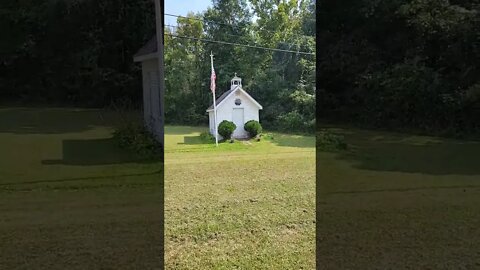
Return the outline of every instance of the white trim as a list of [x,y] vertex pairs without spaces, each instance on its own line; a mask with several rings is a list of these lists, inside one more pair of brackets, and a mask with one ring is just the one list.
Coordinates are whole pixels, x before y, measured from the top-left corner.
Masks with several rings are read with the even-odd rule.
[[158,55],[156,51],[155,53],[153,53],[142,55],[135,57],[134,58],[134,62],[142,62],[146,60],[155,59],[159,58],[158,57]]
[[[238,90],[241,90],[253,103],[258,106],[260,110],[264,108],[252,97],[244,90],[239,86],[237,86],[236,89],[235,89],[228,95],[218,104],[217,105],[216,104],[217,108],[223,104],[225,100],[226,100],[234,93]],[[212,110],[214,109],[209,109],[205,111],[208,112],[214,111]]]
[[258,109],[263,109],[262,105],[261,105],[252,97],[244,90],[240,87],[239,90],[240,90],[255,104],[260,108]]

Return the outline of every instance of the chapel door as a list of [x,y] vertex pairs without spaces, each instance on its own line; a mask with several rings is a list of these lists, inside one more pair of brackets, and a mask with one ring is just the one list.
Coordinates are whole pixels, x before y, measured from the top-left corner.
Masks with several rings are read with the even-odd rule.
[[236,126],[237,127],[233,133],[233,137],[240,138],[240,137],[244,137],[245,133],[244,126],[244,108],[234,108],[233,110],[232,117],[232,121]]

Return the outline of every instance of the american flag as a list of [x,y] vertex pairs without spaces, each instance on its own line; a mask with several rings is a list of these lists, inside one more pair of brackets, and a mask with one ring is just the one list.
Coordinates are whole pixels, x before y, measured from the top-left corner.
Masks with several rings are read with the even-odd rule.
[[211,79],[211,84],[210,88],[213,93],[215,93],[216,84],[215,83],[216,76],[215,71],[213,67],[213,61],[212,63]]

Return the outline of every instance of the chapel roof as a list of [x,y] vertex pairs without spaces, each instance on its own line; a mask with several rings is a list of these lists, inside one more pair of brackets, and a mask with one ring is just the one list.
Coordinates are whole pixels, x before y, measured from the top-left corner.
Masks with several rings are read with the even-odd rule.
[[[244,90],[242,89],[240,85],[238,85],[233,88],[229,90],[224,93],[218,98],[217,98],[215,102],[216,106],[217,106],[224,100],[228,97],[234,92],[238,90],[243,92],[247,97],[248,98],[261,109],[262,109],[262,106],[252,97]],[[206,110],[209,111],[214,109],[213,104]]]
[[[225,92],[218,98],[216,100],[215,105],[217,105],[222,101],[234,91],[241,86],[238,86]],[[213,104],[207,109],[208,110],[212,110],[213,108]]]

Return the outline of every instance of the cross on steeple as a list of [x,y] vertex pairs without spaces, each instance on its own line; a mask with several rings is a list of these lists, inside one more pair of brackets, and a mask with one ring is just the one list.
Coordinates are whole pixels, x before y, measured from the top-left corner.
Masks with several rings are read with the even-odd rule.
[[242,84],[241,83],[241,78],[237,77],[237,73],[235,71],[235,75],[234,77],[231,81],[231,89],[236,88],[234,87],[240,86],[240,88]]

